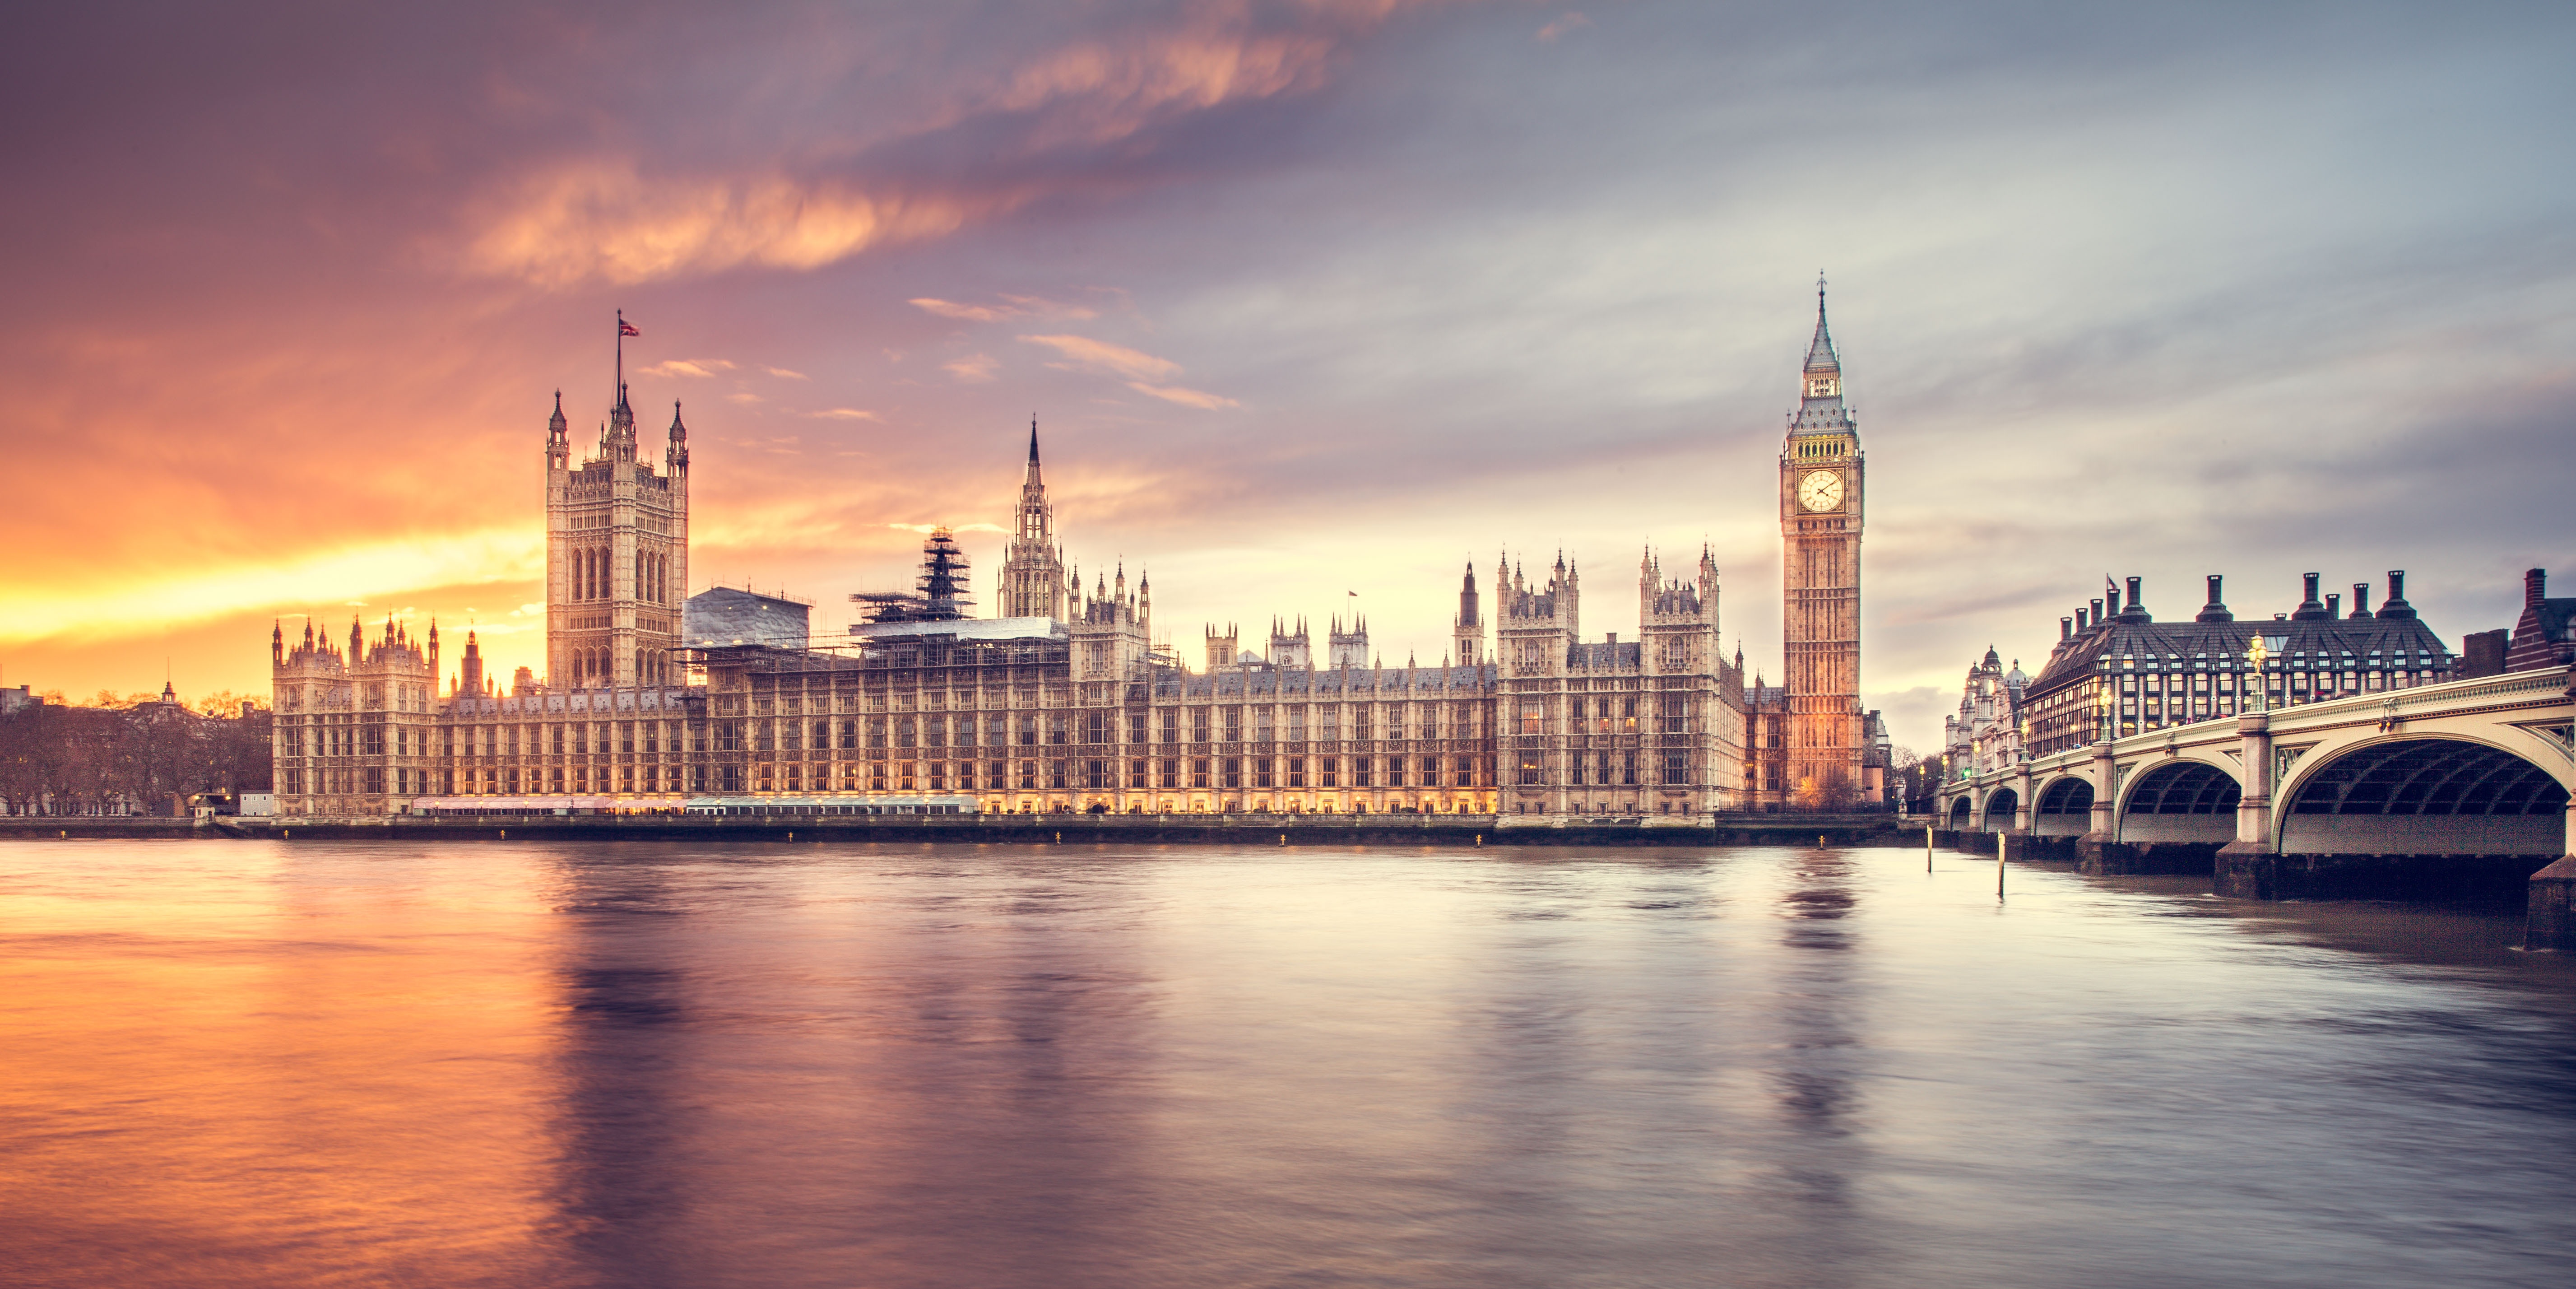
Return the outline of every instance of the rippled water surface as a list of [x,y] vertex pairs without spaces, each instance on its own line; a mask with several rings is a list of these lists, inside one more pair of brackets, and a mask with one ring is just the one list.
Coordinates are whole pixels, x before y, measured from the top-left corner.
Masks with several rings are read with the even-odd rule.
[[2111,882],[2018,866],[1999,906],[1990,862],[1901,851],[1390,850],[77,842],[0,844],[0,1283],[36,1285],[1021,1286],[1765,1286],[2564,1285],[2576,1232],[2576,976],[2564,960],[2506,952],[2516,919],[2359,906],[2249,906],[2210,900],[2204,882]]

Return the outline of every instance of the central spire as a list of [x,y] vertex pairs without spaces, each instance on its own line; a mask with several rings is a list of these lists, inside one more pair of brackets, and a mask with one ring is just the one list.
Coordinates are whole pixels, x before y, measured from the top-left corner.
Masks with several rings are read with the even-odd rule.
[[1817,285],[1818,306],[1816,327],[1804,365],[1806,373],[1838,373],[1839,365],[1829,333],[1826,309],[1826,279],[1820,269]]

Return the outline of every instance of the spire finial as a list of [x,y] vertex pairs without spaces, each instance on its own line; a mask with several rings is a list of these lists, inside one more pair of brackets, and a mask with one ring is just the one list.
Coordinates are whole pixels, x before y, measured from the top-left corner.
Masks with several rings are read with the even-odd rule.
[[1028,463],[1033,466],[1038,465],[1040,460],[1038,442],[1038,421],[1033,412],[1031,422]]
[[1805,370],[1809,372],[1838,371],[1838,358],[1833,349],[1827,322],[1825,294],[1826,280],[1821,269],[1817,283],[1818,305],[1818,319],[1805,364]]

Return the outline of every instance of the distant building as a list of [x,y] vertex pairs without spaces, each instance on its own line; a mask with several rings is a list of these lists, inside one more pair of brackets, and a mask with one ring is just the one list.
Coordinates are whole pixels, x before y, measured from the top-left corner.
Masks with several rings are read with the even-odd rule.
[[2125,597],[2117,587],[2060,623],[2061,634],[2041,672],[2024,689],[2014,725],[2026,729],[2030,754],[2041,757],[2093,742],[2107,731],[2121,736],[2224,717],[2249,709],[2256,689],[2248,654],[2257,635],[2282,637],[2265,666],[2268,701],[2274,708],[2450,680],[2457,659],[2404,599],[2404,571],[2390,572],[2386,601],[2374,612],[2368,607],[2369,584],[2355,583],[2353,609],[2343,614],[2340,593],[2319,597],[2319,574],[2305,574],[2303,599],[2295,610],[2266,619],[2237,620],[2221,599],[2222,578],[2209,576],[2207,601],[2189,621],[2157,622],[2144,606],[2141,578],[2129,577]]
[[2546,569],[2533,568],[2525,572],[2525,607],[2514,629],[2504,662],[2506,670],[2517,671],[2564,665],[2576,661],[2576,597],[2546,597]]
[[2007,672],[1996,650],[1991,645],[1980,661],[1969,669],[1957,713],[1944,718],[1943,753],[1952,772],[1992,772],[2014,764],[2022,748],[2021,723],[2025,718],[2024,701],[2029,681],[2016,658]]

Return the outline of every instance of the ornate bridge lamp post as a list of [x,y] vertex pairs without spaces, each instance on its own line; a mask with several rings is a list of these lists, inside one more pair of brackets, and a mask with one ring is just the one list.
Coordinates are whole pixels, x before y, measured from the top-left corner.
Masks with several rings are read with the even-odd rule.
[[2093,745],[2092,774],[2093,797],[2089,831],[2079,842],[2079,851],[2090,851],[2088,858],[2098,858],[2100,848],[2113,842],[2113,799],[2115,791],[2113,746],[2115,741],[2113,681],[2107,673],[2100,676],[2094,697],[2097,713],[2097,736]]
[[2269,726],[2268,661],[2288,643],[2286,634],[2256,634],[2250,642],[2247,657],[2251,678],[2257,687],[2253,706],[2238,716],[2242,784],[2235,840],[2219,852],[2216,868],[2216,894],[2241,898],[2271,898],[2277,883],[2278,858],[2273,852],[2270,832],[2274,770]]
[[2015,727],[2015,778],[2016,804],[2013,831],[2026,837],[2031,833],[2035,817],[2032,793],[2032,759],[2027,740],[2027,717],[2017,717]]
[[1966,775],[1966,779],[1970,800],[1972,829],[1981,830],[1985,820],[1983,785],[1984,770],[1982,756],[1982,739],[1972,735]]

